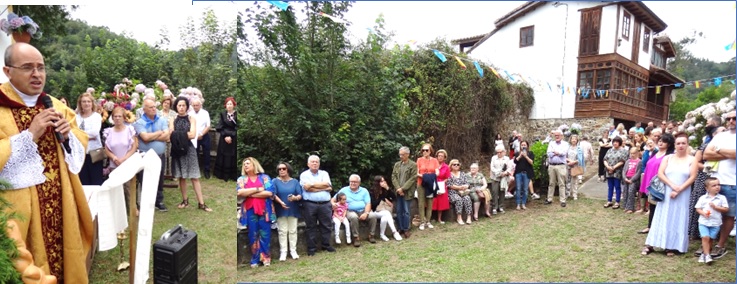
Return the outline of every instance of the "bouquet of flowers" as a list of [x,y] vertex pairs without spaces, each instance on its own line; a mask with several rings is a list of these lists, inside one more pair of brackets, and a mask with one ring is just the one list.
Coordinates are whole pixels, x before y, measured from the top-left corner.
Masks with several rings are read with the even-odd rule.
[[8,14],[7,19],[0,19],[0,29],[10,35],[13,33],[21,33],[26,32],[34,38],[39,39],[42,35],[39,25],[33,21],[30,17],[26,16],[21,17],[12,12]]

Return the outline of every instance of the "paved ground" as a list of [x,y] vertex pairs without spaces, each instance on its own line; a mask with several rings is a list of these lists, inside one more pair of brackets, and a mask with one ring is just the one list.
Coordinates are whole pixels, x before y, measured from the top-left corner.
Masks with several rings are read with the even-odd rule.
[[585,180],[583,184],[579,186],[579,194],[583,194],[585,197],[590,198],[597,199],[606,200],[607,196],[607,189],[608,189],[606,181],[604,182],[600,182],[595,174]]

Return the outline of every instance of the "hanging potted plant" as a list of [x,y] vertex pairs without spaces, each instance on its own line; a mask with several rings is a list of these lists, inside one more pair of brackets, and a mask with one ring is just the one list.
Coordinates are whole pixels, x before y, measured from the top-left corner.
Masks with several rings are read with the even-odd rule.
[[26,16],[20,17],[14,13],[10,12],[12,13],[8,13],[7,19],[0,19],[0,29],[5,32],[9,35],[13,34],[12,35],[16,42],[21,42],[30,43],[31,37],[38,39],[43,35],[37,23],[34,22],[30,17]]

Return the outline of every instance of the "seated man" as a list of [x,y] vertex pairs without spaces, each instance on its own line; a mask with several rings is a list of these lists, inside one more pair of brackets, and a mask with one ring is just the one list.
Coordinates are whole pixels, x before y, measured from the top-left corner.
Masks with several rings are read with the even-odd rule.
[[[339,193],[343,193],[347,196],[348,210],[347,217],[349,221],[351,229],[351,234],[353,238],[353,245],[356,247],[360,247],[358,227],[359,227],[358,220],[365,221],[368,219],[370,228],[375,228],[376,220],[379,215],[371,213],[371,200],[370,195],[367,189],[363,187],[360,187],[360,176],[354,174],[349,177],[349,186],[341,188],[331,200],[334,209],[337,201],[336,197]],[[374,236],[374,232],[370,232],[368,241],[375,244]]]

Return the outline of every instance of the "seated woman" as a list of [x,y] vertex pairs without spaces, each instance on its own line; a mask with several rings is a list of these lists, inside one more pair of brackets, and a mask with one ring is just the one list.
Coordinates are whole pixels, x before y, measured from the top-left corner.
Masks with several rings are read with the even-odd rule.
[[480,207],[480,198],[484,198],[486,210],[484,214],[488,217],[491,217],[490,210],[490,201],[491,197],[486,180],[483,174],[478,171],[479,167],[477,163],[473,163],[470,167],[470,172],[468,173],[470,188],[470,196],[473,202],[473,208],[474,220],[478,222],[478,215]]
[[[457,215],[457,222],[461,225],[472,223],[471,216],[471,201],[468,178],[466,174],[460,171],[460,163],[456,158],[450,161],[451,169],[451,174],[447,184],[449,191],[450,202],[454,204]],[[462,211],[465,211],[467,218],[465,223],[463,222],[462,215]]]
[[[392,214],[394,201],[396,200],[396,196],[394,192],[390,190],[388,184],[382,175],[375,176],[370,192],[372,211],[380,217],[380,230],[379,237],[385,241],[389,241],[389,239],[385,234],[387,223],[391,230],[394,238],[398,241],[402,240],[402,238],[395,226]],[[371,234],[375,233],[375,222],[371,222],[374,226],[370,230]]]

